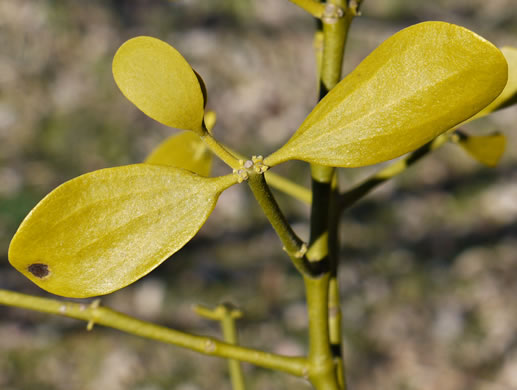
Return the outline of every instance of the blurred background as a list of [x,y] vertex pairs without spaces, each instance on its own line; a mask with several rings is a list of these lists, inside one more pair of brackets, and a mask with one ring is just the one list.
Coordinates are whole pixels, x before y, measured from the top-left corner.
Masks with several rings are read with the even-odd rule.
[[[111,62],[114,52],[129,37],[151,34],[174,45],[204,78],[209,92],[208,107],[219,114],[214,135],[247,155],[272,153],[297,127],[315,104],[316,86],[312,43],[314,28],[312,19],[286,0],[192,0],[163,1],[0,0],[0,288],[50,297],[8,266],[7,246],[21,220],[43,196],[65,180],[95,169],[138,162],[173,131],[144,116],[121,95],[111,77]],[[448,145],[360,202],[343,217],[341,282],[345,353],[351,390],[383,389],[500,390],[517,388],[517,109],[511,108],[470,124],[465,130],[478,135],[500,130],[508,136],[508,148],[500,165],[493,170],[479,165],[455,145]],[[195,316],[192,304],[215,305],[223,301],[235,302],[247,315],[239,323],[242,344],[289,355],[306,353],[306,318],[302,283],[245,186],[236,186],[224,193],[205,227],[183,250],[142,280],[102,299],[102,304],[131,315],[178,329],[219,336],[218,325]],[[84,322],[0,306],[0,388],[4,390],[95,390],[230,389],[225,362],[97,326],[89,333]],[[517,8],[514,0],[436,0],[364,0],[363,16],[353,21],[345,62],[345,73],[351,70],[379,43],[398,30],[423,20],[444,20],[468,27],[500,46],[517,46]],[[244,364],[250,389],[310,389],[305,381]],[[306,236],[307,207],[279,194],[279,201],[300,234]],[[303,183],[309,183],[307,165],[291,162],[275,170]],[[352,185],[379,168],[372,167],[342,172],[344,187]],[[228,172],[218,164],[216,174]]]

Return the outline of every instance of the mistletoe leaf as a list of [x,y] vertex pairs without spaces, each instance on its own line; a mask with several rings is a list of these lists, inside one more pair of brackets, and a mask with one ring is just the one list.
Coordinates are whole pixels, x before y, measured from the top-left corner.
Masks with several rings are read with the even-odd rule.
[[115,81],[122,93],[145,114],[159,122],[168,126],[193,131],[199,134],[203,134],[202,124],[205,104],[204,83],[178,51],[168,44],[158,39],[145,36],[141,36],[126,41],[117,51],[113,60],[112,68]]
[[31,212],[21,224],[9,247],[9,260],[15,268],[43,289],[58,295],[80,298],[106,294],[126,286],[144,276],[185,245],[198,231],[211,213],[221,192],[238,181],[234,175],[212,178],[205,178],[177,168],[144,164],[138,164],[100,170],[80,176],[61,185],[45,197]]
[[322,99],[287,143],[263,161],[267,165],[272,166],[291,159],[297,159],[322,165],[341,167],[355,167],[369,165],[392,159],[415,149],[480,111],[499,95],[507,81],[507,65],[504,57],[496,47],[476,34],[462,27],[442,22],[425,22],[407,28],[397,33],[383,43],[366,58],[361,64]]
[[508,64],[508,80],[505,87],[499,96],[491,103],[476,115],[475,118],[478,118],[490,114],[490,113],[507,107],[516,103],[517,103],[517,48],[507,46],[500,49],[505,57]]
[[489,135],[481,136],[464,135],[464,134],[459,135],[457,142],[468,154],[479,162],[490,167],[496,167],[505,150],[506,144],[506,137],[502,134],[498,133],[494,133]]
[[212,154],[208,148],[197,134],[189,131],[185,131],[168,138],[152,151],[144,162],[150,164],[165,165],[185,169],[206,177],[210,176],[212,161]]

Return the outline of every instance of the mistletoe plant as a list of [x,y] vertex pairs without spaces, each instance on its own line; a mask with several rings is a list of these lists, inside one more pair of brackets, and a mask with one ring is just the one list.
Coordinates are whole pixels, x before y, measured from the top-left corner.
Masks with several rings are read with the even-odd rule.
[[[185,333],[136,320],[95,304],[90,306],[33,297],[1,290],[1,303],[64,315],[106,325],[208,354],[229,358],[234,388],[244,388],[238,361],[245,361],[308,378],[317,389],[341,389],[346,387],[340,352],[341,332],[337,279],[338,257],[337,231],[340,213],[375,186],[401,172],[410,164],[448,140],[457,142],[476,158],[487,165],[496,165],[506,142],[502,135],[470,136],[456,129],[463,123],[513,103],[517,95],[517,49],[504,48],[502,52],[489,42],[465,28],[444,22],[424,22],[404,29],[383,42],[351,73],[339,82],[346,34],[358,7],[358,3],[302,1],[293,1],[322,21],[317,35],[324,49],[318,59],[322,98],[289,140],[270,155],[245,158],[216,140],[211,132],[216,115],[206,110],[207,93],[203,80],[176,49],[159,39],[143,36],[130,39],[119,48],[113,60],[113,78],[123,94],[144,113],[162,124],[186,131],[170,138],[156,149],[144,163],[105,169],[85,174],[61,185],[44,198],[23,221],[10,245],[9,260],[15,268],[43,289],[63,297],[84,298],[107,294],[125,287],[147,274],[182,248],[200,229],[214,208],[220,194],[231,186],[246,182],[278,236],[285,251],[303,278],[306,289],[309,324],[309,350],[307,356],[287,357],[238,346],[234,321],[241,313],[225,304],[216,309],[198,308],[199,315],[222,321],[225,341]],[[311,204],[311,233],[307,242],[296,235],[276,202],[269,185]],[[355,188],[340,193],[335,168],[363,167],[393,159],[408,153],[408,157],[396,161]],[[311,164],[312,192],[273,173],[269,169],[291,160],[301,160]],[[230,168],[226,176],[210,177],[212,155],[217,156]]]

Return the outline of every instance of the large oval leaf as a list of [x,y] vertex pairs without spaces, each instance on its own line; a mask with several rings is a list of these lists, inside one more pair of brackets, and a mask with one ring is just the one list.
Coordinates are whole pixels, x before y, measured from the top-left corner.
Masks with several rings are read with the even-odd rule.
[[161,123],[171,127],[203,133],[202,126],[205,100],[202,87],[195,72],[178,51],[168,44],[156,38],[141,36],[129,40],[122,45],[115,54],[112,67],[115,81],[123,94],[142,111],[147,115]]
[[13,266],[40,287],[55,294],[70,297],[86,297],[106,294],[119,289],[135,281],[149,272],[182,247],[195,235],[211,213],[221,192],[238,181],[234,174],[216,178],[204,178],[184,170],[170,167],[139,164],[101,170],[86,174],[65,183],[46,196],[31,212],[22,223],[12,241],[9,250],[9,260]]
[[170,137],[156,147],[147,158],[145,162],[150,164],[165,165],[181,168],[185,169],[206,177],[210,176],[212,161],[212,153],[197,134],[189,131],[185,131]]
[[442,22],[425,22],[404,29],[384,42],[344,79],[316,106],[289,141],[277,151],[265,159],[264,164],[271,166],[292,159],[297,159],[328,166],[353,167],[369,165],[392,159],[415,149],[473,115],[489,104],[505,87],[507,76],[507,64],[501,52],[489,42],[465,28]]

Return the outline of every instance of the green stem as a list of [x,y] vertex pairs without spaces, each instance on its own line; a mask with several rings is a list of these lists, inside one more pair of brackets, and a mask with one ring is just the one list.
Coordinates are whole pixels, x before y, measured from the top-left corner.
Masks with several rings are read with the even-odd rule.
[[288,195],[302,202],[307,204],[311,204],[312,200],[312,194],[310,190],[305,187],[298,184],[284,177],[269,171],[265,171],[265,175],[267,182],[271,187],[283,192]]
[[203,141],[211,151],[230,167],[235,170],[238,170],[242,168],[242,162],[238,160],[235,156],[216,140],[212,136],[210,133],[206,132],[200,137]]
[[335,367],[336,367],[336,374],[340,389],[347,389],[344,362],[342,355],[342,334],[341,330],[342,324],[342,317],[340,305],[340,300],[338,283],[336,275],[331,275],[329,283],[329,303],[328,301],[329,310],[328,314],[329,318],[329,339]]
[[[203,317],[220,322],[223,334],[224,341],[229,344],[236,345],[238,344],[238,338],[235,320],[242,317],[242,312],[230,304],[223,304],[225,303],[219,305],[213,310],[198,304],[194,309],[196,313]],[[228,359],[229,371],[233,390],[245,390],[245,382],[241,366],[239,361],[234,359]]]
[[[338,237],[339,210],[337,192],[337,178],[334,168],[311,165],[312,186],[313,192],[311,214],[311,231],[307,257],[310,261],[319,263],[321,285],[315,286],[306,278],[310,325],[310,341],[311,351],[309,355],[311,366],[321,366],[312,381],[316,389],[344,389],[346,384],[341,353],[341,324],[339,304],[339,293],[337,283],[338,253],[339,246]],[[320,59],[317,51],[317,58],[320,82],[319,95],[320,100],[340,81],[344,54],[348,33],[352,20],[358,13],[359,2],[351,0],[327,0],[325,12],[318,27],[320,30],[316,33],[315,42],[321,39],[321,30],[323,34],[323,50]],[[332,310],[329,317],[329,305]]]
[[311,274],[311,270],[309,265],[305,256],[306,248],[305,244],[296,234],[292,229],[290,225],[281,211],[262,174],[251,171],[249,174],[248,183],[253,194],[281,241],[285,250],[291,259],[296,268],[303,274]]
[[329,297],[328,308],[329,306],[329,336],[332,355],[333,355],[337,378],[341,389],[346,389],[346,379],[344,362],[342,354],[342,315],[341,311],[338,278],[339,254],[340,243],[339,236],[339,222],[340,218],[339,209],[339,191],[337,177],[335,173],[331,186],[332,190],[329,208],[330,212],[329,229],[329,258],[330,266]]
[[340,213],[349,208],[376,187],[390,179],[398,175],[430,153],[444,145],[454,133],[446,133],[439,136],[408,155],[408,156],[402,159],[395,161],[368,178],[358,185],[348,190],[340,195],[340,205],[339,207]]
[[311,224],[309,245],[309,249],[307,253],[307,257],[311,263],[319,263],[320,272],[325,272],[329,266],[323,263],[327,261],[328,251],[329,208],[331,188],[331,180],[334,173],[335,169],[321,166],[311,165],[313,201],[311,205]]
[[344,53],[348,32],[351,22],[351,17],[354,17],[347,10],[346,0],[328,0],[326,7],[334,11],[334,16],[322,18],[323,26],[323,50],[321,62],[321,66],[320,79],[321,83],[320,88],[320,99],[326,95],[340,80],[341,76]]
[[307,302],[309,323],[309,359],[310,365],[309,374],[309,378],[314,387],[318,390],[339,390],[339,385],[336,374],[336,370],[330,347],[328,313],[328,299],[330,274],[327,273],[317,278],[305,277],[304,279],[307,298]]
[[32,296],[0,289],[0,304],[28,309],[87,321],[91,325],[98,324],[119,330],[142,337],[186,348],[207,355],[233,359],[250,363],[262,367],[285,372],[300,377],[306,376],[308,369],[308,360],[303,357],[288,357],[230,344],[208,337],[194,335],[175,330],[136,319],[110,309],[93,305],[88,305]]
[[[231,308],[224,304],[224,309],[223,315],[221,321],[221,325],[223,336],[225,341],[230,344],[237,345],[238,341],[237,331],[235,321],[236,319]],[[234,359],[228,359],[229,371],[233,390],[245,390],[246,387],[242,370],[241,366],[239,361]]]
[[315,0],[290,0],[290,1],[306,11],[316,18],[321,18],[325,10],[325,6],[319,2]]
[[[321,60],[321,65],[319,73],[320,81],[320,99],[324,97],[340,80],[344,53],[348,30],[352,19],[348,15],[346,0],[329,0],[326,4],[326,13],[322,19],[323,41],[323,50]],[[315,262],[321,262],[325,260],[328,254],[328,240],[329,212],[328,208],[331,190],[330,185],[335,168],[315,165],[311,165],[313,199],[311,213],[311,233],[308,256],[309,260]]]

